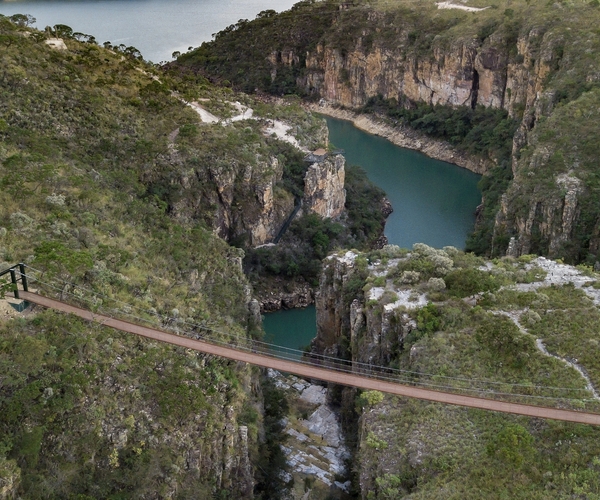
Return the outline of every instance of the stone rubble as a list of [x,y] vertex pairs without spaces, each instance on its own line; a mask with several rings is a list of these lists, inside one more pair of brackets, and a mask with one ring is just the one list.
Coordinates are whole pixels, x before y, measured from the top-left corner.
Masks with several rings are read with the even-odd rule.
[[286,456],[292,475],[301,474],[319,481],[328,487],[334,486],[344,491],[349,491],[350,481],[343,482],[337,481],[336,477],[346,475],[345,461],[350,458],[350,454],[344,442],[340,424],[336,413],[327,403],[327,388],[309,383],[304,380],[294,376],[285,376],[274,370],[268,369],[268,376],[273,379],[276,386],[297,395],[299,401],[316,406],[307,419],[298,419],[296,428],[292,428],[293,422],[286,418],[283,422],[286,426],[285,432],[290,438],[282,448]]

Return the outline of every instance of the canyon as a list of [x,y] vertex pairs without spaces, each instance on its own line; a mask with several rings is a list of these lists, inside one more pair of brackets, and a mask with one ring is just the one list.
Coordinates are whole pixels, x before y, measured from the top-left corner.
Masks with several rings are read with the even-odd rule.
[[[600,215],[592,203],[598,188],[588,173],[593,170],[594,143],[576,137],[566,125],[566,115],[579,131],[596,132],[597,68],[598,41],[592,27],[598,14],[592,5],[576,6],[557,4],[547,8],[522,1],[502,9],[498,6],[464,6],[469,12],[425,4],[417,11],[409,1],[390,9],[380,4],[364,5],[299,4],[294,12],[236,24],[211,45],[205,45],[181,57],[177,63],[238,84],[224,53],[225,46],[244,51],[254,67],[245,67],[249,86],[274,93],[293,92],[322,103],[324,112],[349,117],[362,126],[405,145],[487,175],[483,202],[471,249],[493,255],[537,253],[574,262],[587,261],[594,263],[599,245],[597,221]],[[438,114],[462,116],[481,109],[494,110],[517,126],[504,145],[491,143],[479,153],[473,142],[490,140],[482,130],[473,130],[461,152],[433,136],[424,141],[422,133],[406,130],[415,124],[428,134]],[[257,26],[265,33],[247,50],[242,42]],[[567,153],[557,150],[553,136],[562,136]],[[387,114],[376,111],[380,102],[384,103]],[[585,149],[570,147],[570,142],[585,144]],[[410,119],[411,113],[422,112],[419,119]],[[450,130],[445,140],[457,140]],[[359,114],[376,110],[366,119]],[[279,34],[270,31],[278,25]],[[543,190],[538,179],[544,179]]]

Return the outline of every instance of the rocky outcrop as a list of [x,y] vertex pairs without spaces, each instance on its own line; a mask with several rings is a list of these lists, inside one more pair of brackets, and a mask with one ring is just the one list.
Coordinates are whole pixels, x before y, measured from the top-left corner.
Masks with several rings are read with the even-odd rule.
[[[328,490],[342,490],[348,492],[351,481],[339,481],[347,475],[346,461],[350,458],[350,454],[344,442],[339,417],[334,407],[328,403],[328,389],[322,386],[309,383],[301,378],[289,375],[285,376],[274,370],[268,369],[268,377],[272,379],[277,387],[286,391],[291,408],[290,414],[283,421],[287,438],[282,448],[286,456],[289,468],[286,479],[293,479],[294,488],[289,491],[286,497],[291,499],[318,498],[326,498],[317,491],[324,486]],[[315,491],[311,492],[306,490],[311,484]]]
[[0,499],[10,499],[15,498],[16,494],[21,478],[21,471],[15,460],[8,460],[3,457],[0,460]]
[[317,335],[313,342],[313,346],[317,352],[330,352],[338,347],[340,339],[348,328],[350,319],[348,313],[348,307],[344,302],[343,288],[355,271],[355,260],[357,256],[354,252],[349,251],[344,254],[336,257],[332,256],[325,260],[321,275],[319,288],[316,294],[315,301],[317,312]]
[[[317,335],[312,345],[315,352],[336,356],[342,355],[340,345],[347,345],[352,355],[351,361],[381,366],[387,365],[403,344],[404,338],[417,326],[407,311],[427,305],[425,295],[415,293],[411,291],[391,289],[390,280],[384,279],[383,286],[373,286],[364,281],[366,271],[381,278],[385,277],[386,271],[375,270],[379,263],[366,267],[364,260],[352,251],[331,256],[326,259],[315,301],[317,314]],[[393,269],[400,259],[392,258],[386,265],[388,269]],[[441,255],[443,251],[430,249],[433,253]],[[361,295],[360,291],[364,292],[364,298],[353,298]],[[384,252],[393,247],[384,247]]]
[[[277,235],[282,225],[294,208],[293,196],[277,186],[283,176],[283,168],[277,158],[271,157],[240,167],[222,164],[210,165],[206,170],[189,172],[178,179],[182,189],[180,200],[175,203],[172,209],[175,216],[184,219],[202,216],[207,206],[214,207],[210,220],[211,225],[219,236],[229,241],[242,238],[252,247],[271,242]],[[200,192],[200,196],[193,194]]]
[[314,302],[314,293],[312,288],[306,281],[300,280],[292,281],[279,278],[275,278],[254,291],[260,306],[260,311],[264,313],[273,312],[282,309],[304,308],[310,305]]
[[[587,395],[598,399],[594,378],[579,364],[589,347],[580,347],[579,355],[573,356],[569,327],[563,327],[568,335],[559,341],[552,328],[533,328],[544,314],[555,314],[564,322],[575,320],[581,312],[599,304],[600,291],[591,286],[595,279],[579,269],[545,259],[506,259],[484,262],[478,259],[466,264],[465,255],[450,247],[440,251],[417,243],[409,254],[397,251],[391,246],[378,253],[362,254],[342,253],[329,257],[322,276],[317,301],[318,336],[312,347],[323,353],[337,356],[344,353],[351,359],[355,370],[364,369],[364,362],[372,372],[383,366],[390,368],[384,375],[426,387],[453,386],[461,391],[466,389],[462,375],[450,375],[448,368],[460,358],[461,366],[477,352],[491,347],[477,338],[478,324],[448,327],[441,322],[432,325],[426,315],[438,308],[462,318],[487,313],[491,321],[502,315],[511,319],[529,346],[526,360],[545,363],[539,356],[551,357],[572,370],[571,374],[585,384]],[[389,397],[375,391],[367,391],[352,400],[360,415],[353,436],[357,437],[354,462],[360,498],[409,498],[426,490],[421,485],[431,480],[433,497],[439,497],[439,465],[452,457],[461,457],[478,445],[483,457],[489,453],[484,435],[489,426],[473,423],[469,409],[446,405],[430,404],[407,398]],[[458,298],[438,294],[447,280],[451,289],[452,273],[463,273],[467,270],[505,279],[507,291],[527,293],[531,301],[527,306],[517,298],[497,300],[500,294],[482,293]],[[580,294],[572,305],[573,318],[568,319],[563,310],[555,312],[547,294],[565,286],[565,294]],[[484,380],[468,379],[469,389],[490,394],[495,390],[487,385],[495,378],[491,375]],[[551,354],[538,335],[553,337],[554,346],[559,345],[562,355]],[[500,360],[497,366],[499,380],[506,376]],[[485,359],[500,356],[499,351],[490,351]],[[556,368],[548,363],[541,376]],[[586,359],[590,367],[594,358],[591,353]],[[464,290],[464,296],[481,289]],[[474,384],[486,385],[485,389],[478,390]],[[457,446],[449,446],[449,435]],[[540,424],[531,421],[530,430]],[[435,276],[427,279],[433,267]],[[403,343],[404,352],[397,346]],[[455,355],[461,350],[464,357]]]
[[[563,248],[572,238],[575,225],[581,210],[577,200],[584,190],[582,181],[576,177],[565,174],[561,174],[556,177],[555,182],[558,189],[558,196],[544,199],[535,199],[530,205],[525,217],[517,216],[515,222],[518,236],[511,238],[506,254],[515,257],[525,254],[542,251],[553,258],[559,256]],[[501,205],[501,209],[496,218],[496,228],[505,227],[505,221],[510,215],[510,206],[507,202],[508,196],[504,196]],[[545,240],[544,248],[533,242],[534,238]]]
[[304,178],[304,187],[303,210],[307,213],[314,213],[325,218],[337,218],[344,212],[346,199],[346,192],[344,188],[345,174],[345,158],[340,154],[328,157],[321,161],[311,164],[308,168]]
[[[441,41],[433,46],[427,57],[414,51],[408,55],[402,46],[392,49],[377,40],[367,49],[359,38],[352,50],[344,51],[320,43],[313,52],[309,53],[306,61],[307,73],[300,83],[306,91],[317,94],[329,102],[352,108],[362,107],[370,97],[381,96],[386,99],[396,99],[399,103],[409,99],[415,102],[474,107],[479,104],[488,107],[505,108],[515,115],[518,107],[535,101],[542,82],[548,71],[548,64],[554,57],[550,46],[542,51],[543,57],[539,60],[533,60],[541,35],[537,29],[517,40],[518,56],[511,59],[508,54],[511,49],[501,35],[492,35],[483,42],[472,38],[454,40],[450,45],[444,45]],[[396,36],[402,40],[402,33]]]
[[[411,47],[410,33],[388,26],[384,14],[369,12],[368,19],[373,24],[358,37],[351,47],[340,48],[331,43],[321,42],[306,56],[306,71],[297,83],[307,93],[319,95],[326,104],[320,111],[339,118],[350,119],[358,128],[384,137],[400,146],[419,150],[432,157],[460,165],[478,173],[486,173],[495,163],[490,159],[475,159],[459,152],[442,141],[433,140],[391,121],[356,114],[347,110],[360,109],[374,96],[402,103],[411,102],[473,107],[479,105],[506,110],[511,117],[521,122],[513,139],[512,168],[515,178],[522,167],[521,153],[524,148],[534,146],[531,142],[531,132],[542,119],[553,113],[557,94],[548,88],[550,77],[558,68],[564,55],[564,36],[559,31],[536,25],[528,31],[512,34],[505,30],[497,30],[485,38],[461,37],[449,41],[443,37],[436,37],[426,55]],[[519,206],[515,196],[506,197],[497,219],[495,244],[501,243],[507,234],[516,238],[510,250],[517,255],[530,251],[531,232],[533,219],[542,219],[540,230],[550,241],[542,251],[558,257],[558,249],[568,238],[580,215],[575,207],[576,190],[567,196],[558,182],[552,194],[538,204],[531,204],[529,215],[518,214]],[[284,62],[281,58],[273,62],[273,72]],[[294,54],[289,53],[285,61],[294,60]],[[397,44],[388,43],[392,35]]]

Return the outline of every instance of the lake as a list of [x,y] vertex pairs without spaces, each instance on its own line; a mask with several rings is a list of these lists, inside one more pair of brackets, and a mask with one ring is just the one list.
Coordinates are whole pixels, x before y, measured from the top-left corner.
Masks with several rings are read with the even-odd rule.
[[475,220],[475,209],[481,202],[481,194],[476,186],[482,176],[451,164],[430,158],[419,152],[399,147],[383,138],[368,134],[356,128],[351,122],[327,117],[330,143],[344,150],[347,164],[361,166],[366,172],[370,180],[385,191],[394,211],[387,219],[385,233],[390,243],[409,248],[415,243],[420,242],[438,248],[449,245],[464,249],[467,236],[472,231]]
[[140,50],[145,59],[153,62],[170,61],[173,51],[185,52],[190,47],[198,47],[202,42],[211,40],[213,34],[242,19],[254,19],[259,12],[270,9],[281,11],[289,9],[296,1],[290,0],[86,0],[0,0],[0,14],[9,16],[16,13],[29,14],[36,18],[37,22],[34,26],[40,29],[57,24],[66,24],[76,31],[95,36],[99,44],[109,40],[113,45],[133,46]]

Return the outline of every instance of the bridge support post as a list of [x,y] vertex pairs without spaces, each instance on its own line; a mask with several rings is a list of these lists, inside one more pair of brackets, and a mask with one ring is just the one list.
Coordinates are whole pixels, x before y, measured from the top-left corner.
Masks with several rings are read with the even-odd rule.
[[10,268],[11,281],[14,286],[14,297],[18,299],[20,298],[17,283],[15,268]]
[[19,269],[21,276],[21,282],[23,287],[23,291],[28,291],[28,287],[27,278],[25,272],[25,267],[24,263],[19,263]]

